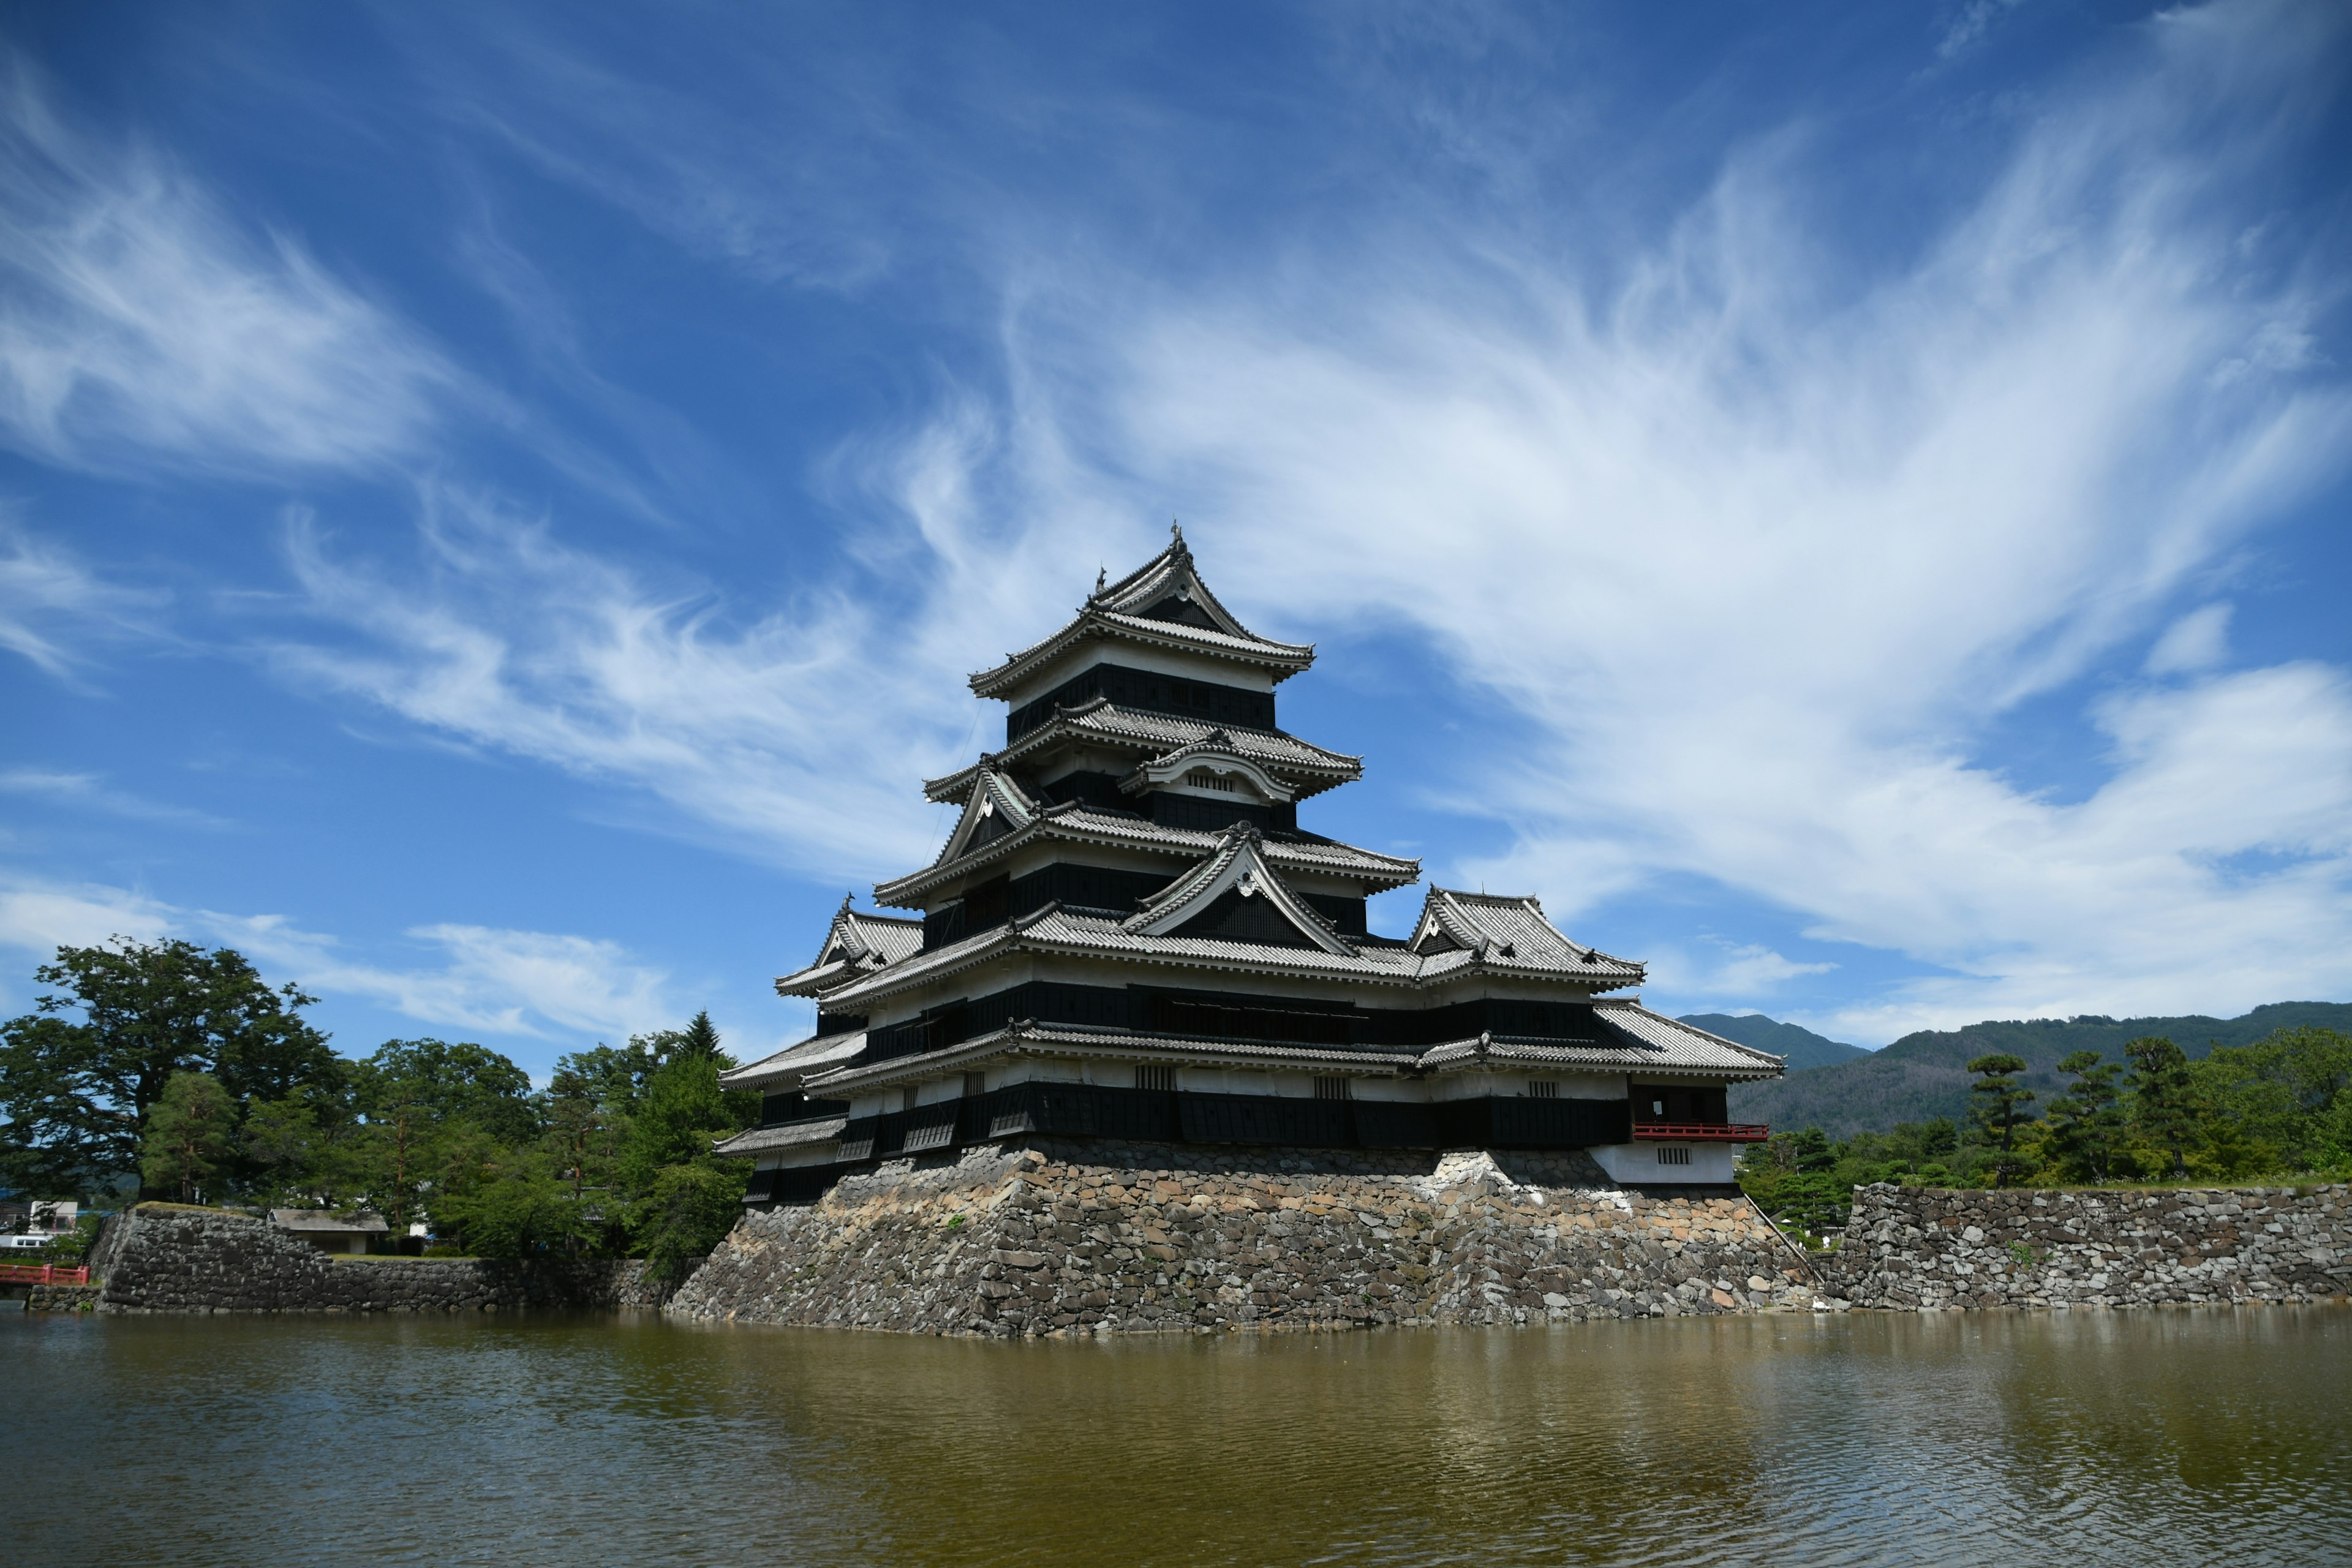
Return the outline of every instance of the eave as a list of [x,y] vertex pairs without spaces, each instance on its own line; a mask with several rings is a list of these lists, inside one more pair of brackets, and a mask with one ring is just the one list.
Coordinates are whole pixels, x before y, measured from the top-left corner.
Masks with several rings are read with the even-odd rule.
[[[1218,834],[1139,822],[1133,831],[1122,832],[1120,820],[1069,802],[1045,807],[1026,826],[983,845],[957,860],[939,863],[875,888],[876,902],[890,907],[913,908],[930,891],[999,862],[1035,843],[1051,841],[1160,854],[1188,864],[1214,853],[1220,845]],[[1362,884],[1370,893],[1408,885],[1420,879],[1420,861],[1387,856],[1345,845],[1334,846],[1346,856],[1319,855],[1311,848],[1268,839],[1263,846],[1269,861],[1289,874],[1315,874]],[[1171,868],[1172,881],[1181,871]]]
[[1058,710],[1055,718],[956,773],[923,782],[925,797],[940,804],[961,804],[983,770],[1008,770],[1064,743],[1083,743],[1149,760],[1201,742],[1222,728],[1235,752],[1292,785],[1300,800],[1361,777],[1361,756],[1335,752],[1287,734],[1119,707],[1100,696]]

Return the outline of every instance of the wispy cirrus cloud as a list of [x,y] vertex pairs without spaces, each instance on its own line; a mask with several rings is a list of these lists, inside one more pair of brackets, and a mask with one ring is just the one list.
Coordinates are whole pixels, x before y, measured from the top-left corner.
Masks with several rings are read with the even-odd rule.
[[19,766],[0,771],[0,793],[41,798],[85,810],[131,819],[182,826],[217,828],[229,826],[224,819],[198,810],[152,800],[113,785],[99,773]]
[[236,946],[275,980],[288,980],[331,998],[363,999],[428,1026],[509,1038],[567,1040],[595,1035],[612,1038],[677,1024],[684,1016],[667,994],[668,972],[639,961],[617,942],[576,935],[442,922],[407,931],[407,964],[362,958],[334,936],[304,930],[283,916],[236,914],[179,907],[134,889],[89,882],[58,882],[0,869],[0,944],[49,958],[59,946],[95,946],[118,937],[150,942],[175,937]]
[[133,612],[153,610],[161,596],[105,582],[76,555],[24,530],[5,510],[0,510],[0,647],[25,658],[52,678],[78,680],[91,639],[111,640],[131,633]]
[[289,234],[255,230],[233,219],[211,193],[152,146],[100,142],[69,125],[55,112],[43,79],[22,57],[0,58],[7,107],[0,112],[0,439],[41,460],[74,468],[295,472],[369,466],[414,452],[443,421],[438,402],[460,379],[446,357],[348,279],[334,275]]
[[[1516,837],[1505,856],[1439,869],[1526,887],[1568,915],[1694,878],[1780,909],[1811,938],[1896,952],[1937,973],[1821,1020],[1866,1038],[1996,1013],[2205,1009],[2352,988],[2352,708],[2342,670],[2305,661],[2231,669],[2219,616],[2182,621],[2263,526],[2341,474],[2352,396],[2310,329],[2345,282],[2340,266],[2268,222],[2250,191],[2343,83],[2347,25],[2325,5],[2222,0],[2121,30],[2114,55],[1986,132],[2003,146],[1966,188],[1935,193],[1899,247],[1843,237],[1806,134],[1757,134],[1725,154],[1713,188],[1653,233],[1549,223],[1541,200],[1492,213],[1492,189],[1559,191],[1579,151],[1571,115],[1532,153],[1514,141],[1509,94],[1443,105],[1446,154],[1507,172],[1457,201],[1440,178],[1398,179],[1350,225],[1299,231],[1191,272],[1051,210],[1006,201],[978,255],[1002,303],[1001,394],[953,387],[929,425],[846,443],[833,468],[845,544],[768,604],[751,584],[668,584],[484,497],[429,496],[421,560],[361,559],[299,529],[293,555],[314,612],[357,636],[281,646],[282,668],[472,742],[625,784],[780,862],[828,873],[907,864],[936,845],[906,781],[964,757],[971,710],[951,680],[1012,626],[1045,630],[1074,559],[1135,557],[1161,497],[1212,522],[1220,592],[1268,624],[1404,637],[1518,716],[1513,756],[1465,754],[1465,776]],[[2066,703],[2094,786],[2071,796],[2008,770],[2000,728],[2032,700]],[[803,210],[800,192],[704,228],[666,209],[641,216],[706,254]],[[1820,967],[1750,942],[1691,969],[1764,987]],[[714,169],[709,128],[687,127],[702,178],[750,201],[756,168]],[[643,168],[657,171],[682,143],[648,122]],[[1971,6],[1952,24],[1961,48],[1995,17]],[[1565,192],[1561,212],[1604,207],[1599,185]]]

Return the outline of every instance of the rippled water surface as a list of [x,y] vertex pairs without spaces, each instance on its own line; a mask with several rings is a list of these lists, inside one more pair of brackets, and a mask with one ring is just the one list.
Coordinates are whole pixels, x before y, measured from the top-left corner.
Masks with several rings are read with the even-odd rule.
[[15,1562],[116,1564],[355,1562],[543,1563],[2352,1563],[2352,1311],[2277,1309],[2158,1313],[1683,1320],[1538,1330],[1013,1345],[769,1329],[691,1327],[638,1316],[557,1315],[495,1320],[0,1318],[9,1408],[0,1433]]

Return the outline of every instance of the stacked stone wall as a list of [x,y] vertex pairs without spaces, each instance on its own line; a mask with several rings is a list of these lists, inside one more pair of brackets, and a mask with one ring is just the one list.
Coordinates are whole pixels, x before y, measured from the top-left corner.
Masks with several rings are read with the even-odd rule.
[[2343,1301],[2352,1290],[2352,1187],[2095,1191],[1947,1191],[1884,1184],[1857,1188],[1851,1223],[1825,1270],[1827,1289],[1860,1307],[1908,1310],[2016,1307],[2127,1307],[2200,1303]]
[[655,1306],[661,1300],[660,1288],[645,1279],[642,1261],[552,1262],[329,1255],[256,1215],[152,1204],[137,1205],[110,1220],[91,1258],[100,1312],[459,1312],[557,1307]]
[[69,1311],[91,1310],[95,1306],[98,1291],[95,1286],[62,1284],[37,1284],[29,1288],[26,1301],[27,1311]]
[[669,1302],[669,1311],[712,1319],[990,1336],[1451,1323],[1519,1325],[1584,1319],[1736,1312],[1814,1305],[1811,1274],[1744,1197],[1710,1191],[1652,1194],[1619,1189],[1586,1155],[1233,1153],[1163,1145],[1039,1141],[1030,1146],[987,1146],[954,1158],[894,1162],[844,1180],[818,1204],[749,1215]]

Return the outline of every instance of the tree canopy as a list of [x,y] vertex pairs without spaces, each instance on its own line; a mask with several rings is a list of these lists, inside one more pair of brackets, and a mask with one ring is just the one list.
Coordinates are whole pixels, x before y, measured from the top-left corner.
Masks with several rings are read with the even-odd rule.
[[38,982],[58,989],[36,998],[37,1012],[0,1024],[0,1110],[8,1120],[0,1135],[0,1174],[22,1187],[70,1187],[142,1168],[143,1123],[177,1073],[209,1076],[237,1104],[315,1089],[336,1092],[342,1072],[324,1037],[299,1016],[314,1000],[291,984],[273,991],[243,955],[227,947],[209,952],[179,939],[149,945],[119,937],[100,947],[59,947],[56,960],[36,969]]

